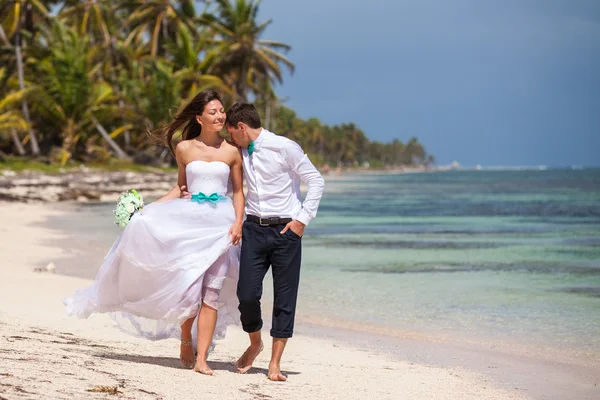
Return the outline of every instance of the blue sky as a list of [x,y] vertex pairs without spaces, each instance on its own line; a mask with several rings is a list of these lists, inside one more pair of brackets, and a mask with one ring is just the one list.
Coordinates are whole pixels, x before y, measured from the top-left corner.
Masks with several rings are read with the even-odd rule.
[[344,0],[312,0],[296,1],[262,0],[259,20],[274,19],[263,38],[282,41],[294,46],[288,56],[296,65],[296,73],[277,89],[278,95],[303,118],[314,116],[329,124],[354,121],[372,140],[389,141],[396,137],[404,141],[415,135],[442,165],[456,160],[465,165],[546,165],[551,166],[600,165],[600,0]]

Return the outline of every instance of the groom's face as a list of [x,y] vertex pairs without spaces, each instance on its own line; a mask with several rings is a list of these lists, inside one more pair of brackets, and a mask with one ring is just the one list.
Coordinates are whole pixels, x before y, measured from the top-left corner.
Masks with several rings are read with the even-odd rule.
[[246,130],[246,126],[242,123],[238,123],[238,126],[236,127],[226,124],[226,128],[234,143],[238,146],[242,148],[247,148],[249,144],[248,136]]

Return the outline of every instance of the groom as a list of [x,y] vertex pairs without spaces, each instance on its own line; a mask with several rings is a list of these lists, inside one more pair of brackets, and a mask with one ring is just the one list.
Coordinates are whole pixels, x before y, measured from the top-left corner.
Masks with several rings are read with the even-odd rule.
[[[251,344],[235,365],[241,373],[247,372],[262,349],[261,329],[263,325],[261,310],[262,283],[267,270],[272,267],[274,294],[271,335],[273,339],[272,352],[267,378],[276,381],[285,381],[286,377],[281,373],[280,362],[288,338],[292,338],[301,264],[301,240],[305,227],[316,216],[325,181],[298,144],[284,137],[276,135],[262,128],[259,115],[253,104],[237,102],[227,111],[226,128],[234,142],[242,149],[244,178],[248,189],[246,199],[246,220],[243,225],[240,270],[237,292],[243,330],[249,333]],[[309,186],[305,200],[301,203],[300,184],[301,180]]]

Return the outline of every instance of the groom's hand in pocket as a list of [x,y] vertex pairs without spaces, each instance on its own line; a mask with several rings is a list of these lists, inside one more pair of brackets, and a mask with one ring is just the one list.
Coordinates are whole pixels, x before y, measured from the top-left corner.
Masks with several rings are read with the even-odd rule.
[[292,230],[297,236],[302,237],[304,233],[305,225],[299,221],[298,220],[294,220],[290,222],[289,222],[280,233],[283,234],[289,230]]
[[183,185],[180,188],[180,198],[185,199],[190,199],[191,197],[191,193],[187,191],[187,186]]

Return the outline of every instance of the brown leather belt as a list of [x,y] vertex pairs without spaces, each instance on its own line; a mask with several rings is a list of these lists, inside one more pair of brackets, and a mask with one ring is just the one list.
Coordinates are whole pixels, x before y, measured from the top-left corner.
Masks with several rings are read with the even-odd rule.
[[257,216],[251,215],[247,215],[245,220],[259,224],[261,226],[265,226],[284,225],[292,221],[294,219],[290,218],[283,218],[275,217],[261,218]]

